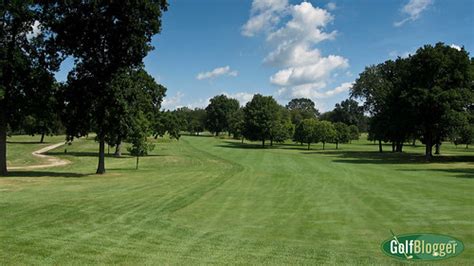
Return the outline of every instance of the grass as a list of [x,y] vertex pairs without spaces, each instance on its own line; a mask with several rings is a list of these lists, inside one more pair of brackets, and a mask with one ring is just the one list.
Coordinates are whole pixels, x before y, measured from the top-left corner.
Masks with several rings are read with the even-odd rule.
[[[467,249],[459,256],[443,262],[454,265],[471,264],[474,258],[474,200],[473,196],[474,168],[474,149],[455,148],[447,143],[442,145],[443,156],[430,163],[423,162],[422,147],[407,147],[404,154],[377,153],[377,146],[365,141],[344,145],[337,151],[329,144],[324,152],[317,144],[310,152],[303,146],[288,144],[273,148],[260,149],[257,144],[241,144],[237,141],[207,137],[183,137],[179,142],[160,141],[151,156],[140,159],[140,169],[136,172],[134,158],[106,158],[107,174],[101,176],[93,175],[97,161],[95,154],[98,145],[92,140],[81,139],[68,148],[68,155],[62,147],[49,153],[73,161],[67,166],[27,172],[15,171],[12,176],[0,179],[0,264],[89,264],[93,263],[124,264],[317,264],[396,264],[400,262],[381,254],[380,243],[390,237],[390,228],[397,234],[427,232],[451,235],[463,241]],[[9,145],[9,154],[16,165],[36,143]]]

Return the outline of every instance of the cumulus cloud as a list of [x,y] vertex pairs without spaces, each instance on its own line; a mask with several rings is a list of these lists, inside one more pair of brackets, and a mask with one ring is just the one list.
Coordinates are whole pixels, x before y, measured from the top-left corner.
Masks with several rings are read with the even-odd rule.
[[287,99],[296,98],[302,98],[321,99],[328,98],[350,90],[353,86],[353,82],[345,82],[335,88],[328,90],[322,91],[319,89],[326,87],[326,84],[308,84],[297,86],[290,88],[282,88],[278,90],[277,95],[281,98]]
[[249,37],[254,36],[259,33],[263,31],[268,31],[277,24],[280,20],[281,16],[285,11],[288,6],[288,0],[254,0],[252,3],[251,14],[249,20],[243,25],[242,30],[242,34]]
[[184,95],[184,94],[178,91],[175,96],[170,97],[166,97],[163,99],[162,106],[163,109],[175,109],[180,107],[181,101]]
[[[263,60],[263,64],[280,69],[269,78],[271,84],[279,87],[277,95],[291,95],[295,97],[308,97],[314,99],[317,97],[328,97],[336,94],[335,92],[330,93],[326,96],[324,91],[331,82],[331,77],[337,76],[336,72],[340,70],[345,69],[349,66],[348,60],[340,55],[333,55],[323,56],[316,45],[323,41],[335,39],[338,31],[327,31],[327,26],[334,20],[334,16],[330,14],[327,10],[314,6],[309,2],[304,2],[294,5],[288,5],[284,8],[285,12],[274,12],[273,15],[278,17],[277,21],[280,22],[285,18],[285,23],[274,24],[264,32],[267,43],[271,49]],[[245,34],[251,36],[259,31],[256,31],[251,34]],[[252,5],[252,15],[254,12],[254,5]],[[330,8],[336,8],[334,3]],[[261,1],[254,0],[254,4]],[[244,27],[250,22],[251,18]]]
[[234,77],[238,75],[238,72],[234,70],[231,70],[230,66],[226,66],[222,67],[219,67],[207,72],[203,72],[199,73],[196,77],[196,79],[200,80],[209,79],[215,78],[219,76],[232,76]]
[[401,12],[405,15],[407,15],[407,17],[401,20],[394,23],[394,26],[398,27],[403,25],[404,24],[409,21],[414,21],[418,19],[423,11],[427,9],[433,2],[432,0],[410,0],[407,4],[403,6]]

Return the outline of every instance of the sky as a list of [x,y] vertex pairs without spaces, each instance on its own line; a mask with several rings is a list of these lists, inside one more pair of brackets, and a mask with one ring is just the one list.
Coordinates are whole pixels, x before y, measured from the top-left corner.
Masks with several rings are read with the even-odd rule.
[[[366,66],[413,54],[420,46],[442,42],[457,48],[463,47],[469,52],[474,52],[474,1],[470,0],[320,0],[305,1],[297,0],[170,0],[169,9],[162,18],[162,32],[153,38],[152,44],[155,48],[144,60],[146,70],[161,84],[168,88],[162,108],[171,109],[186,106],[191,108],[207,106],[209,99],[216,95],[223,94],[238,99],[243,106],[256,93],[272,96],[283,105],[293,98],[303,97],[312,99],[320,111],[331,111],[335,104],[348,98],[351,85]],[[66,60],[57,76],[58,80],[64,80],[71,66],[71,60]]]

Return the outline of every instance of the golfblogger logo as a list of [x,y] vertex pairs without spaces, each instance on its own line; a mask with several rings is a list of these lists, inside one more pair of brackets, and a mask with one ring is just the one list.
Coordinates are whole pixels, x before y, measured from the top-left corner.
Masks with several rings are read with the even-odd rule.
[[459,255],[464,250],[464,246],[461,241],[447,235],[429,234],[405,234],[397,236],[391,230],[392,237],[384,241],[381,246],[382,250],[386,255],[403,260],[438,260],[450,258]]

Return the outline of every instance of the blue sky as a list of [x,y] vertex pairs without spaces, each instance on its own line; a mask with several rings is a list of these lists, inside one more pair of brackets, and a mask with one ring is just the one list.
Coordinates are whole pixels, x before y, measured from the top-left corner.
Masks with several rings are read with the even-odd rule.
[[[243,105],[255,93],[274,96],[281,104],[285,104],[293,97],[310,97],[321,111],[331,110],[337,102],[347,98],[350,85],[367,65],[376,64],[397,56],[405,56],[425,44],[433,44],[440,41],[450,45],[463,46],[470,52],[474,49],[474,0],[404,0],[400,1],[358,0],[305,1],[281,0],[171,0],[168,12],[163,16],[163,31],[153,39],[154,50],[144,60],[147,71],[160,83],[169,88],[163,106],[170,109],[182,106],[195,107],[206,107],[209,98],[222,93],[237,98]],[[57,77],[63,81],[70,64],[68,60]]]

